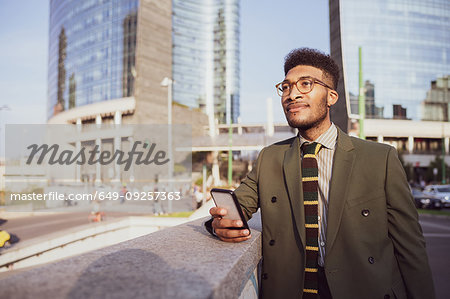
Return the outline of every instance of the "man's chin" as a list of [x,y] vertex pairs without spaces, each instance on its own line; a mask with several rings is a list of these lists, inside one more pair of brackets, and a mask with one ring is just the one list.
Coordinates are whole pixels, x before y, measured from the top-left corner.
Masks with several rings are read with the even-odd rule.
[[287,119],[287,121],[290,127],[295,128],[302,130],[306,130],[310,129],[313,125],[313,123],[311,123],[303,121],[296,119]]

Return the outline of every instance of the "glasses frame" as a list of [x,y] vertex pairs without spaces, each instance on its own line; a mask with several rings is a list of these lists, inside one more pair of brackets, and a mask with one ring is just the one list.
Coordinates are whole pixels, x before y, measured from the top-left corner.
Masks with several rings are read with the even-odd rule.
[[[289,96],[292,91],[292,85],[294,85],[301,94],[306,94],[310,93],[313,89],[314,87],[314,83],[316,83],[325,87],[331,90],[335,90],[329,86],[325,83],[313,77],[307,76],[303,76],[305,77],[300,77],[295,83],[291,83],[287,81],[284,81],[279,83],[275,85],[276,91],[277,89],[277,93],[280,97],[284,97],[288,96],[286,95],[283,96],[283,92],[280,88],[281,85],[285,83],[288,83],[289,85],[289,90],[290,88]],[[302,79],[308,79],[312,80],[312,82],[311,89],[307,92],[301,92],[297,84],[300,80],[304,80]]]

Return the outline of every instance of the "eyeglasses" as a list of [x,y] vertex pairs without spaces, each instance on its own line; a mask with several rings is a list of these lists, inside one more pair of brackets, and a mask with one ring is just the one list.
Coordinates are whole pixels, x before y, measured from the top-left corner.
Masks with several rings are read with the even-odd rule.
[[323,82],[317,79],[310,77],[300,77],[295,83],[291,83],[287,81],[282,81],[284,82],[279,83],[275,86],[278,94],[280,97],[284,97],[288,96],[291,92],[292,88],[292,85],[295,85],[300,93],[305,94],[311,92],[314,87],[314,83],[316,83],[332,90],[334,89],[332,88]]

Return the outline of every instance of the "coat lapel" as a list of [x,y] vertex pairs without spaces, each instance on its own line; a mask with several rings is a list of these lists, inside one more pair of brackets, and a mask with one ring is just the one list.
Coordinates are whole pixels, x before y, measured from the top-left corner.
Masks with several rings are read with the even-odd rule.
[[353,167],[355,156],[353,145],[349,136],[339,129],[338,130],[338,139],[334,158],[332,176],[330,187],[327,223],[326,242],[326,252],[330,252],[337,235],[342,215],[350,184],[348,178],[350,178]]
[[294,140],[291,145],[291,146],[285,153],[283,164],[284,179],[286,183],[288,191],[289,197],[290,202],[295,221],[296,226],[301,238],[302,244],[306,244],[305,241],[305,228],[303,200],[303,194],[301,180],[300,148],[299,143],[299,138],[294,138]]

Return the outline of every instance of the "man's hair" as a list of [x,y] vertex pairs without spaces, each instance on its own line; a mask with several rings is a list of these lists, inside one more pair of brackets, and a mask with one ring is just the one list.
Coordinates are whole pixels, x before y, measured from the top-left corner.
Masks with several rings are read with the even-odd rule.
[[333,83],[333,88],[336,90],[339,79],[339,68],[332,58],[328,55],[318,50],[307,48],[300,48],[292,50],[289,54],[286,55],[285,60],[284,67],[285,75],[293,68],[299,65],[307,65],[315,67],[323,71],[325,77],[331,78]]

